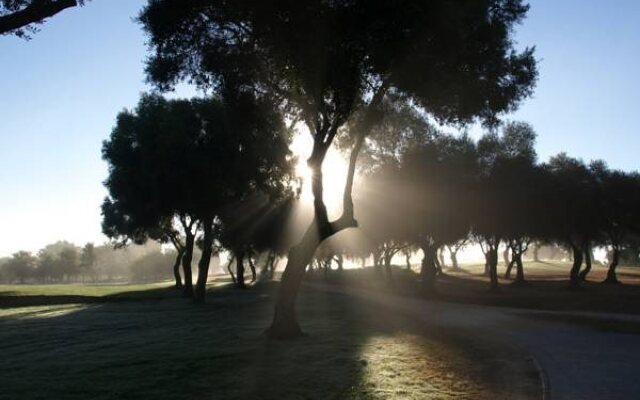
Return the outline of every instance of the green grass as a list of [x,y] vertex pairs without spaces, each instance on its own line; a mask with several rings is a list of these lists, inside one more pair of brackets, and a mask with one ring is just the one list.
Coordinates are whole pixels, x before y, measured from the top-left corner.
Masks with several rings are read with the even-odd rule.
[[309,289],[300,295],[299,312],[307,337],[292,341],[271,341],[261,336],[271,317],[275,283],[240,291],[221,285],[210,291],[207,305],[197,306],[179,297],[177,291],[164,285],[90,286],[71,285],[2,287],[3,296],[45,296],[78,299],[100,297],[103,301],[0,308],[0,399],[319,399],[461,399],[515,398],[508,382],[530,379],[506,361],[518,356],[509,350],[466,334],[429,328],[407,317],[363,301]]
[[32,285],[28,284],[22,285],[0,285],[0,296],[18,295],[22,296],[31,295],[62,296],[94,296],[99,297],[108,296],[126,293],[131,294],[137,292],[145,292],[151,289],[158,289],[170,287],[171,283],[156,283],[154,284],[122,284],[118,285],[86,284],[68,284]]
[[[437,278],[435,295],[430,296],[430,300],[458,303],[554,311],[579,311],[640,314],[640,267],[620,267],[618,276],[623,284],[619,285],[601,284],[606,274],[606,266],[594,265],[587,282],[583,282],[580,290],[569,290],[569,263],[525,262],[524,271],[528,284],[524,286],[512,285],[512,280],[503,278],[504,266],[501,262],[498,267],[500,287],[498,291],[490,291],[488,277],[482,275],[484,266],[480,264],[461,265],[462,270],[455,272],[445,268],[444,275]],[[383,272],[378,272],[372,267],[346,270],[341,274],[334,272],[326,277],[322,274],[317,274],[311,279],[335,284],[362,288],[374,291],[393,292],[406,296],[423,297],[417,269],[409,271],[403,267],[393,266],[394,285],[389,285]]]

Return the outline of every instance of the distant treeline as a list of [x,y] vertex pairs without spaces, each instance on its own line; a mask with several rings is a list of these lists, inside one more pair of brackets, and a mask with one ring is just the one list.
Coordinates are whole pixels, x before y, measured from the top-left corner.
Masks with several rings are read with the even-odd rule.
[[0,258],[0,282],[7,284],[22,283],[83,283],[154,282],[173,279],[171,267],[177,255],[173,249],[162,249],[161,245],[152,241],[144,245],[134,245],[123,248],[114,249],[112,245],[106,244],[97,246],[89,242],[81,248],[67,241],[59,241],[46,246],[35,254],[27,251],[19,251],[8,257]]

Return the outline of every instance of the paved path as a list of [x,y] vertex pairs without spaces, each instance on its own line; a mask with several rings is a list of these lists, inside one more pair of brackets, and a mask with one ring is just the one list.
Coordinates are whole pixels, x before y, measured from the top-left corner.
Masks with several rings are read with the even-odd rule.
[[[502,337],[525,350],[537,360],[545,377],[546,397],[555,400],[640,400],[640,317],[614,314],[594,313],[547,312],[425,301],[420,299],[406,298],[354,288],[317,284],[308,284],[317,289],[335,292],[366,299],[418,316],[426,323],[440,326],[465,329],[498,337]],[[603,324],[609,326],[608,330],[594,328]],[[624,330],[631,333],[620,332],[620,323],[624,324]]]

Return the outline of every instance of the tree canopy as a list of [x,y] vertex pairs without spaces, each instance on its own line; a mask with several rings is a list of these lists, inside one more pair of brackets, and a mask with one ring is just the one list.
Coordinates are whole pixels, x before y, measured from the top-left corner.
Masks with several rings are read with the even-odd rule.
[[[301,333],[294,314],[294,303],[304,269],[321,241],[341,230],[356,226],[351,193],[357,156],[365,136],[380,118],[379,106],[387,93],[397,93],[443,123],[464,123],[479,119],[489,124],[495,123],[498,114],[512,110],[531,92],[537,73],[532,48],[516,52],[511,36],[513,26],[523,20],[528,7],[518,0],[466,1],[403,1],[386,3],[366,1],[245,1],[223,2],[212,0],[153,0],[141,13],[140,20],[148,34],[151,53],[147,67],[148,78],[162,89],[170,88],[180,81],[187,80],[205,88],[220,92],[239,86],[250,87],[275,99],[292,118],[304,121],[315,141],[308,163],[313,170],[314,220],[298,246],[290,254],[270,335],[289,336]],[[322,163],[337,134],[350,118],[362,112],[362,122],[349,133],[356,136],[350,161],[341,217],[330,223],[323,199]]]

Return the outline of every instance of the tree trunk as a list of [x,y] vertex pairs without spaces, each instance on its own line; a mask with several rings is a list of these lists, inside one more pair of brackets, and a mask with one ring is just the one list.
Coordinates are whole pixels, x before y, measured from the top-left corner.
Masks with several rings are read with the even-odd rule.
[[451,251],[450,249],[450,258],[452,263],[452,267],[454,270],[458,270],[460,269],[457,258],[457,251]]
[[406,270],[409,271],[411,271],[412,267],[411,266],[411,253],[406,251],[405,256]]
[[244,256],[245,256],[243,251],[237,251],[236,254],[236,284],[237,288],[243,289],[247,287],[246,286],[244,279]]
[[485,262],[483,276],[489,277],[490,275],[490,265],[488,256],[488,252],[486,255],[485,253]]
[[[339,125],[335,124],[328,127],[316,126],[313,150],[307,162],[312,172],[312,190],[314,201],[314,219],[303,236],[301,242],[290,249],[287,264],[283,273],[277,299],[272,323],[266,333],[272,338],[282,339],[300,336],[302,333],[295,314],[295,303],[306,267],[310,263],[317,248],[323,240],[344,229],[357,226],[354,216],[354,209],[352,195],[352,191],[357,159],[365,139],[366,134],[370,131],[375,120],[375,114],[366,113],[363,119],[363,125],[357,130],[358,134],[350,155],[346,181],[343,196],[343,207],[342,216],[337,220],[330,223],[328,219],[328,214],[323,200],[322,163],[333,138],[337,133]],[[378,106],[388,87],[384,84],[375,93],[369,105],[370,109]]]
[[392,255],[386,254],[384,257],[384,266],[386,278],[386,281],[389,286],[393,286],[394,284],[394,280],[392,272],[391,259],[392,261]]
[[286,266],[283,273],[276,303],[273,321],[271,327],[266,331],[270,337],[278,339],[284,339],[303,335],[297,320],[295,310],[295,303],[304,274],[306,267],[311,261],[316,249],[320,242],[317,232],[316,224],[312,223],[303,237],[300,243],[292,247],[289,252]]
[[183,254],[183,251],[178,251],[173,267],[173,272],[175,283],[175,287],[179,289],[183,287],[180,271],[181,262]]
[[251,256],[250,256],[246,258],[248,259],[248,261],[251,271],[252,275],[252,279],[251,282],[255,282],[257,278],[256,269]]
[[377,251],[374,251],[372,255],[373,259],[373,264],[374,268],[378,273],[381,269],[381,266],[382,256],[380,251],[376,250]]
[[182,297],[193,297],[193,292],[192,271],[191,266],[193,255],[193,251],[195,236],[190,230],[186,230],[186,239],[184,252],[182,260],[183,271],[184,275],[184,285],[182,295]]
[[433,259],[433,263],[436,270],[436,274],[438,275],[442,274],[442,266],[441,266],[437,252],[437,250],[436,249],[434,255]]
[[228,260],[227,265],[227,270],[231,277],[232,281],[234,285],[237,283],[236,278],[231,267],[235,259],[236,258],[232,255],[231,255]]
[[490,286],[491,290],[496,290],[499,288],[498,281],[497,269],[498,259],[498,250],[497,246],[489,248],[487,260],[489,265],[489,270]]
[[36,24],[61,12],[66,9],[78,6],[78,0],[58,0],[56,1],[31,1],[27,6],[1,16],[0,17],[0,35],[25,27],[31,24]]
[[433,295],[436,291],[435,286],[437,273],[437,269],[435,264],[436,252],[435,246],[427,244],[422,246],[423,256],[420,273],[422,280],[422,285],[423,293],[427,295]]
[[511,263],[511,261],[509,258],[509,247],[507,246],[503,252],[502,254],[503,256],[503,260],[506,267],[508,268]]
[[592,252],[590,243],[587,242],[584,249],[584,257],[585,267],[581,272],[580,270],[579,276],[580,280],[585,281],[586,281],[587,276],[591,270],[592,268],[592,256],[591,252]]
[[442,246],[438,251],[438,257],[440,269],[440,273],[442,270],[442,268],[446,268],[447,267],[446,262],[444,255],[444,249]]
[[275,252],[271,252],[269,256],[269,279],[272,280],[274,279],[276,267],[277,265],[277,256]]
[[511,274],[513,267],[516,263],[515,259],[515,255],[512,255],[512,259],[508,262],[506,270],[504,276],[505,279],[509,279],[511,278]]
[[522,254],[523,253],[519,252],[516,254],[514,254],[515,261],[516,267],[516,277],[514,283],[517,284],[522,284],[526,283],[525,277],[524,274],[522,258]]
[[206,287],[212,251],[214,237],[213,230],[213,218],[205,218],[203,221],[203,233],[202,252],[198,267],[198,277],[195,290],[194,302],[199,303],[204,303],[206,294]]
[[612,260],[608,268],[607,276],[604,282],[606,283],[617,284],[620,282],[617,278],[616,268],[617,268],[619,261],[620,252],[619,248],[615,247],[613,249]]
[[573,257],[573,263],[572,267],[570,271],[570,287],[576,288],[580,286],[580,278],[579,273],[582,262],[583,257],[583,253],[582,249],[578,246],[572,245]]

